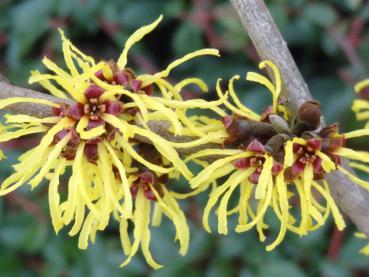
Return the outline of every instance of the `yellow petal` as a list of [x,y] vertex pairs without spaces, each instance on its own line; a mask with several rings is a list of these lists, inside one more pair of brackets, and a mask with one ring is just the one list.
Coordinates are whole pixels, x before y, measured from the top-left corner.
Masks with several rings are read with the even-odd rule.
[[134,242],[131,248],[129,255],[126,259],[120,266],[120,267],[124,267],[129,264],[132,258],[137,252],[142,239],[143,234],[145,230],[147,227],[149,219],[149,215],[147,212],[149,206],[150,209],[150,204],[149,200],[146,199],[143,193],[140,188],[138,190],[136,199],[135,204],[134,223],[135,227],[134,228]]
[[133,45],[137,42],[141,40],[144,36],[151,32],[155,29],[162,19],[163,17],[161,14],[158,19],[157,19],[152,23],[148,25],[142,27],[137,30],[130,36],[126,42],[123,50],[117,62],[117,64],[120,70],[124,69],[127,63],[127,56],[128,52]]
[[368,86],[369,86],[369,79],[364,79],[366,80],[363,80],[357,83],[354,87],[355,92],[359,93],[361,90]]
[[40,118],[32,116],[26,115],[13,115],[7,114],[3,117],[5,117],[7,123],[23,123],[27,122],[32,123],[50,123],[54,124],[60,121],[60,117],[48,117]]
[[[154,82],[158,79],[164,78],[168,76],[173,69],[183,63],[184,63],[189,60],[199,56],[208,55],[220,56],[218,50],[214,49],[201,49],[188,54],[181,58],[176,60],[168,65],[168,67],[163,71],[157,73],[152,76],[147,77],[143,79],[142,78],[143,83],[142,87],[144,87]],[[141,76],[139,76],[139,79],[141,79]]]
[[123,250],[125,254],[126,255],[130,255],[128,254],[132,251],[131,248],[132,247],[129,239],[128,230],[128,223],[126,219],[125,218],[121,218],[119,228],[120,238]]
[[237,96],[235,91],[234,88],[234,80],[238,80],[240,77],[239,75],[235,75],[235,76],[231,78],[229,82],[228,87],[229,92],[232,99],[236,105],[237,108],[248,115],[247,117],[253,120],[259,121],[260,120],[260,116],[256,113],[254,112],[250,109],[243,105]]
[[6,132],[2,134],[0,134],[0,142],[4,142],[21,137],[27,135],[31,134],[44,132],[47,131],[47,127],[43,126],[35,126],[37,127],[32,127],[25,129],[20,129],[13,132]]
[[186,179],[190,179],[192,178],[192,174],[187,167],[176,151],[173,147],[169,145],[167,141],[156,134],[150,131],[145,130],[138,127],[134,126],[134,132],[137,134],[147,138],[148,139],[152,142],[158,152],[162,155],[168,160],[169,160],[176,169],[181,172]]
[[62,151],[69,141],[70,141],[71,135],[69,135],[71,134],[67,135],[54,146],[53,147],[48,156],[46,161],[42,166],[38,174],[32,178],[32,180],[28,183],[31,185],[32,189],[36,187],[50,170],[53,165],[55,165],[55,162],[58,162]]
[[368,152],[360,151],[356,151],[348,148],[342,147],[338,149],[334,154],[353,160],[357,160],[363,162],[369,163],[369,154]]
[[[230,186],[228,190],[224,195],[220,203],[218,211],[218,232],[225,235],[228,233],[227,220],[227,206],[230,198],[234,190],[239,186],[242,181],[243,180],[247,179],[252,172],[252,168],[251,170],[241,171],[242,174],[238,175],[234,174],[235,178],[230,181],[231,186]],[[213,197],[212,194],[211,197]]]
[[[68,99],[67,95],[61,90],[56,87],[48,80],[41,80],[40,79],[39,84],[53,95],[59,98],[64,99]],[[36,76],[41,75],[39,71],[35,70],[34,70],[32,71],[31,72],[31,76]]]
[[239,154],[228,157],[221,159],[219,159],[214,162],[206,168],[200,172],[197,176],[193,178],[190,182],[192,188],[195,188],[208,179],[208,178],[216,169],[221,167],[230,162],[241,158],[248,157],[254,155],[250,152],[244,152]]
[[[114,191],[114,182],[115,182],[112,169],[113,169],[113,166],[109,158],[110,158],[111,152],[108,153],[107,147],[111,147],[108,142],[104,141],[104,144],[99,143],[98,148],[98,153],[99,157],[97,163],[101,176],[105,176],[103,178],[104,188],[106,189],[106,193],[105,197],[111,200],[114,207],[124,216],[127,210],[123,209],[122,205],[120,204],[119,199],[117,195]],[[128,193],[129,187],[125,185],[125,192]],[[129,193],[126,197],[130,198],[131,193]],[[125,215],[130,216],[130,214]]]
[[256,199],[262,199],[265,197],[267,185],[269,181],[269,180],[272,176],[271,175],[271,171],[273,164],[273,158],[267,155],[265,155],[265,160],[262,171],[259,178],[258,184],[256,185],[255,196]]
[[188,78],[179,82],[175,85],[175,89],[179,91],[181,91],[184,87],[189,85],[192,84],[196,84],[202,91],[206,92],[208,91],[208,87],[204,81],[198,78]]
[[57,104],[45,99],[41,99],[24,97],[12,97],[10,98],[1,99],[0,102],[0,109],[2,109],[10,105],[16,104],[19,103],[33,103],[45,105],[53,107],[59,107],[59,104]]
[[273,188],[273,184],[272,179],[269,179],[269,181],[267,185],[266,194],[264,199],[260,200],[259,205],[259,206],[256,217],[250,222],[244,225],[237,225],[236,230],[236,232],[242,232],[246,231],[250,229],[259,222],[263,218],[266,211],[271,201]]
[[61,211],[59,207],[60,202],[60,198],[58,190],[59,182],[59,178],[61,174],[62,170],[63,172],[66,166],[65,159],[61,159],[59,163],[56,168],[49,185],[48,195],[50,211],[50,214],[52,221],[53,226],[56,233],[57,234],[63,226],[63,223],[61,215]]
[[79,134],[81,138],[86,140],[97,137],[105,133],[105,127],[102,125],[99,126],[91,129],[87,131],[85,129],[87,128],[89,121],[89,120],[88,116],[83,116],[79,121],[76,127],[76,130],[78,134]]
[[130,154],[132,158],[148,168],[153,171],[156,172],[164,174],[168,173],[172,171],[173,171],[173,167],[166,168],[152,163],[143,158],[142,156],[138,154],[134,148],[128,143],[122,139],[118,142],[123,148],[126,151]]
[[130,187],[123,164],[119,159],[115,152],[111,146],[108,142],[104,142],[106,148],[111,156],[112,160],[114,164],[117,168],[119,172],[122,183],[123,188],[125,197],[124,201],[123,210],[124,208],[124,213],[123,217],[128,218],[132,216],[132,205],[133,207],[132,200],[132,196],[130,191]]
[[281,208],[281,212],[282,216],[281,225],[279,233],[275,241],[268,245],[267,245],[266,249],[267,251],[271,251],[282,242],[282,241],[285,236],[287,230],[289,211],[288,213],[289,208],[288,203],[286,183],[284,181],[283,171],[277,175],[276,180],[276,186],[279,200]]
[[369,130],[367,129],[360,129],[362,130],[357,130],[343,134],[345,135],[343,136],[347,139],[358,137],[364,136],[368,136],[369,134]]

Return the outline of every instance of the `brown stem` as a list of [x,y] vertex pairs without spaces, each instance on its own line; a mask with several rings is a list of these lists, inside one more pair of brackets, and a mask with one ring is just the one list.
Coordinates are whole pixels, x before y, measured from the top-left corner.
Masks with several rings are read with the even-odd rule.
[[[25,97],[42,99],[46,99],[56,103],[63,102],[72,106],[73,101],[69,100],[62,100],[53,96],[32,90],[11,85],[5,77],[0,74],[0,99],[3,99],[13,97]],[[40,117],[45,117],[52,116],[52,111],[50,107],[41,104],[29,103],[19,103],[6,107],[6,109],[13,112],[25,114]],[[170,123],[166,121],[149,121],[148,126],[153,132],[170,141],[177,142],[189,142],[195,139],[194,137],[184,136],[176,136],[169,131]],[[190,154],[206,148],[220,148],[220,145],[214,143],[196,147],[189,149],[178,149],[178,152],[183,155],[186,154]],[[147,143],[152,143],[149,139],[140,136],[136,136],[135,139]]]
[[[280,70],[284,80],[283,95],[287,98],[291,114],[295,116],[301,104],[312,99],[311,95],[307,86],[299,71],[293,58],[284,40],[263,0],[230,0],[232,4],[237,12],[259,55],[262,60],[270,60],[274,62]],[[351,181],[343,174],[339,172],[328,174],[326,178],[330,185],[330,189],[335,200],[338,205],[349,218],[355,223],[359,230],[369,236],[369,192]]]

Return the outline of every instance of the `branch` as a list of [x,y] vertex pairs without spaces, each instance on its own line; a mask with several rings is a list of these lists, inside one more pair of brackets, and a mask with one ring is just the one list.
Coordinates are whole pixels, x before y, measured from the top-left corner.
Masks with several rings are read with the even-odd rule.
[[[42,99],[46,99],[51,101],[55,103],[61,103],[60,99],[49,95],[32,90],[11,85],[8,81],[4,76],[0,74],[0,99],[3,99],[13,97],[25,97]],[[52,116],[52,111],[50,107],[41,104],[29,103],[18,103],[7,107],[7,109],[14,112],[19,113],[40,117]],[[70,104],[67,100],[63,100],[66,104]]]
[[[238,14],[256,49],[259,55],[262,60],[271,60],[277,65],[281,72],[284,82],[283,94],[287,99],[290,112],[295,115],[300,105],[304,102],[313,99],[306,84],[302,77],[290,52],[286,44],[263,0],[230,0]],[[352,182],[343,174],[338,171],[327,175],[327,180],[330,185],[330,189],[335,200],[338,205],[349,218],[354,222],[358,229],[369,237],[369,192],[361,187]]]
[[[307,86],[302,77],[287,47],[267,8],[262,0],[230,0],[238,13],[244,25],[250,36],[261,59],[268,59],[273,61],[280,69],[284,80],[284,86],[283,93],[287,100],[292,114],[296,114],[299,107],[304,102],[312,99]],[[348,180],[346,176],[339,172],[335,172],[327,176],[333,196],[340,207],[350,218],[356,225],[361,232],[365,233],[369,238],[369,192]],[[31,90],[17,87],[8,83],[4,77],[0,74],[0,99],[12,97],[26,97],[43,98],[57,103],[61,100],[52,96]],[[37,116],[50,116],[51,112],[50,108],[37,104],[24,103],[10,106],[8,109],[16,112]],[[149,123],[150,129],[159,135],[169,140],[176,142],[190,141],[194,138],[182,136],[175,136],[168,131],[168,124],[164,121],[154,121]],[[187,154],[195,152],[200,148],[193,149],[179,149],[180,154]],[[141,137],[135,137],[139,140],[150,144],[150,141]],[[212,147],[219,147],[219,145],[206,145],[207,148]]]
[[[15,86],[10,84],[4,76],[0,74],[0,99],[3,99],[13,97],[25,97],[42,99],[46,99],[55,103],[59,103],[63,102],[70,105],[74,104],[72,100],[62,100],[54,96],[28,89]],[[51,108],[42,104],[30,103],[18,103],[5,108],[8,110],[17,113],[40,117],[46,117],[53,116]],[[169,131],[170,123],[166,121],[149,121],[148,123],[149,129],[167,140],[174,142],[189,142],[194,140],[194,137],[186,136],[176,136]],[[186,155],[194,153],[207,148],[220,148],[219,144],[212,143],[212,144],[203,145],[189,149],[178,149],[178,152],[182,155]],[[135,139],[145,143],[153,143],[148,139],[141,136],[136,136]]]

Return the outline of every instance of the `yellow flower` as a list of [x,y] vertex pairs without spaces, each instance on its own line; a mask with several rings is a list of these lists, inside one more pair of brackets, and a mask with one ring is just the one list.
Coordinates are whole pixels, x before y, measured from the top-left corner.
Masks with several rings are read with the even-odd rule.
[[[154,29],[162,19],[161,15],[155,22],[139,29],[128,39],[122,52],[116,63],[103,61],[98,63],[92,58],[84,54],[67,39],[61,30],[64,59],[68,70],[64,70],[47,58],[42,59],[44,64],[52,74],[43,74],[33,70],[29,83],[38,83],[60,100],[55,103],[47,100],[19,97],[0,100],[0,109],[19,103],[36,103],[49,106],[53,116],[41,118],[27,115],[5,115],[6,125],[0,135],[0,143],[23,136],[38,133],[43,134],[39,145],[20,156],[18,163],[14,165],[15,172],[4,180],[0,188],[0,195],[5,195],[28,183],[35,189],[44,179],[49,179],[49,203],[52,222],[56,232],[73,222],[69,235],[79,235],[79,248],[86,249],[89,240],[94,241],[97,231],[105,229],[112,214],[121,223],[121,237],[124,250],[129,257],[123,265],[128,263],[141,245],[145,258],[153,268],[160,267],[152,258],[149,250],[150,232],[148,227],[152,200],[156,216],[153,224],[158,226],[161,213],[166,215],[175,225],[182,255],[186,253],[189,241],[189,231],[184,215],[176,201],[175,194],[168,190],[160,177],[168,175],[173,178],[180,175],[190,180],[192,175],[176,149],[200,146],[209,142],[222,141],[226,134],[221,125],[207,126],[208,118],[187,118],[186,113],[189,108],[210,109],[219,114],[225,115],[217,106],[226,100],[227,95],[217,101],[193,100],[183,101],[180,94],[182,88],[190,84],[198,85],[204,92],[208,89],[202,80],[195,78],[185,79],[174,86],[165,80],[173,68],[193,58],[204,55],[219,55],[216,49],[204,49],[193,52],[173,62],[164,70],[152,75],[147,74],[137,75],[130,69],[126,67],[128,50],[139,40]],[[176,135],[181,134],[199,137],[189,142],[170,142],[149,129],[152,121],[165,121],[169,130]],[[65,175],[69,167],[72,173],[66,188],[67,197],[64,201],[59,192],[61,176]],[[136,135],[151,143],[153,148],[159,155],[160,161],[150,159],[147,155],[147,144],[135,140]],[[130,246],[127,230],[128,221],[134,224],[134,243]],[[141,173],[142,167],[151,174],[156,181],[147,181]],[[160,97],[154,95],[154,84],[158,89]],[[152,195],[148,196],[148,190]]]
[[[369,256],[369,244],[367,245],[360,250],[360,253],[366,256]],[[356,232],[355,235],[355,237],[362,239],[367,239],[366,235],[362,233]]]
[[[268,250],[273,249],[283,238],[286,232],[285,223],[289,216],[288,207],[288,197],[286,188],[283,177],[283,168],[281,164],[275,161],[259,141],[253,140],[245,150],[228,149],[220,150],[204,150],[187,158],[190,159],[216,155],[227,156],[219,159],[209,165],[194,178],[190,181],[191,187],[199,191],[203,191],[214,181],[222,177],[230,175],[225,183],[220,185],[210,193],[209,198],[204,211],[203,220],[204,228],[210,233],[210,227],[208,222],[209,214],[211,210],[221,197],[218,212],[218,232],[222,234],[228,234],[227,220],[227,216],[235,213],[239,213],[238,220],[237,232],[244,232],[256,226],[261,241],[266,240],[263,231],[267,226],[264,221],[264,216],[269,206],[280,205],[283,219],[280,233],[275,242],[268,246]],[[228,203],[233,193],[238,189],[240,196],[235,208],[228,210]],[[253,195],[257,202],[255,210],[250,202]]]
[[[362,97],[359,99],[355,99],[353,102],[352,109],[356,114],[357,119],[361,121],[369,121],[369,102],[367,96],[367,95],[363,90],[369,86],[369,79],[367,79],[357,83],[354,88],[355,92],[357,93]],[[365,128],[369,128],[369,123],[365,124]]]
[[[287,141],[284,148],[285,154],[284,158],[285,176],[286,183],[295,184],[299,197],[301,212],[301,222],[298,228],[291,226],[291,230],[301,235],[305,235],[310,231],[315,229],[323,225],[331,211],[335,220],[338,229],[341,230],[345,227],[344,221],[330,193],[328,185],[324,179],[325,174],[335,170],[340,162],[340,159],[336,150],[342,147],[344,142],[343,137],[327,138],[317,138],[305,139],[296,137]],[[322,206],[315,196],[320,193],[322,199],[326,200],[326,206]],[[314,220],[316,223],[315,227],[313,224]]]
[[[205,191],[212,183],[218,183],[220,179],[226,177],[226,182],[216,185],[210,195],[204,211],[203,222],[205,229],[210,232],[208,220],[211,209],[220,201],[218,212],[218,232],[224,234],[228,233],[227,216],[238,213],[237,233],[246,231],[256,226],[261,242],[266,239],[263,232],[268,226],[264,221],[264,215],[270,206],[282,225],[277,238],[266,247],[268,251],[274,249],[283,239],[288,230],[301,236],[322,226],[332,212],[337,228],[341,230],[345,227],[344,220],[331,195],[325,176],[329,172],[338,170],[344,173],[353,181],[369,190],[369,182],[360,179],[340,166],[342,157],[354,160],[352,167],[369,173],[369,154],[365,152],[355,151],[345,146],[346,139],[369,135],[369,130],[358,130],[344,134],[339,134],[338,125],[334,124],[319,130],[320,118],[320,110],[319,103],[314,101],[306,102],[301,106],[296,119],[291,120],[286,108],[280,98],[282,80],[278,69],[271,61],[265,61],[260,64],[260,68],[269,67],[274,76],[274,83],[258,73],[247,73],[247,79],[264,85],[272,93],[272,105],[259,115],[243,105],[234,91],[234,81],[239,79],[238,75],[232,78],[228,85],[228,92],[233,103],[227,100],[223,103],[233,114],[222,118],[228,136],[223,142],[224,149],[206,149],[187,157],[187,160],[212,159],[211,163],[203,162],[204,169],[190,181],[193,191],[180,197],[186,197]],[[233,209],[228,209],[230,198],[239,189],[238,203]],[[224,97],[219,79],[216,88],[220,98]],[[299,203],[300,212],[296,215],[295,208],[295,203]]]
[[[145,167],[140,167],[138,171],[130,175],[129,180],[131,187],[131,192],[135,199],[135,208],[134,215],[131,219],[120,218],[120,233],[122,245],[125,253],[128,257],[122,264],[121,267],[126,266],[131,260],[141,246],[142,251],[145,258],[149,265],[155,269],[162,267],[152,258],[149,248],[150,236],[150,231],[149,227],[151,210],[152,210],[152,226],[160,226],[162,215],[164,215],[172,221],[176,230],[176,239],[180,244],[180,254],[185,255],[188,249],[189,239],[189,228],[184,214],[176,200],[175,195],[168,187],[168,180],[175,172],[159,175]],[[158,165],[162,163],[160,155],[151,147],[147,145],[142,147],[146,150],[141,155],[149,155],[151,160],[155,160]],[[134,240],[133,244],[130,242],[128,228],[130,221],[134,224],[133,236]]]

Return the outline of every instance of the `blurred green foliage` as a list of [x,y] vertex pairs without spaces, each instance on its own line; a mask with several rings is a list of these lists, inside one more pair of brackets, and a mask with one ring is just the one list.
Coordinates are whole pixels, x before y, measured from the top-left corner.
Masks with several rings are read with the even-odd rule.
[[[47,203],[47,187],[33,192],[25,189],[0,200],[0,276],[142,276],[148,274],[154,276],[288,276],[369,276],[369,259],[359,255],[358,250],[365,243],[353,237],[354,226],[349,225],[342,235],[332,240],[333,228],[332,223],[302,239],[294,235],[288,235],[282,245],[275,251],[267,253],[253,231],[239,235],[232,232],[229,236],[209,235],[201,227],[201,212],[206,196],[202,196],[185,204],[190,221],[192,238],[189,253],[184,258],[177,255],[177,247],[172,240],[174,230],[166,220],[160,229],[153,231],[152,247],[155,258],[165,265],[164,269],[152,272],[138,255],[124,271],[117,267],[124,258],[121,250],[117,225],[98,235],[97,242],[85,251],[78,250],[76,238],[69,238],[66,231],[56,236],[51,228]],[[180,67],[175,73],[175,80],[187,76],[198,75],[212,85],[218,77],[226,79],[235,74],[245,75],[247,70],[256,70],[257,57],[250,41],[228,1],[222,0],[119,0],[1,0],[0,5],[0,71],[17,85],[26,85],[30,69],[42,68],[40,60],[44,54],[58,61],[62,60],[59,37],[57,27],[63,28],[74,43],[84,51],[98,58],[110,59],[118,56],[125,40],[137,27],[149,23],[161,13],[166,17],[158,29],[134,48],[130,57],[131,66],[138,70],[151,72],[161,69],[172,60],[190,51],[205,47],[215,47],[221,49],[222,59],[200,58]],[[313,94],[321,103],[328,122],[339,122],[345,131],[364,125],[356,122],[350,109],[351,101],[355,96],[352,89],[354,83],[368,75],[369,57],[369,5],[360,0],[332,0],[328,1],[300,0],[270,0],[266,1],[302,72]],[[237,88],[240,98],[251,107],[259,111],[271,100],[262,88],[239,81]],[[7,145],[9,158],[0,168],[2,178],[11,172],[10,164],[27,144],[35,143],[30,140]],[[187,92],[186,97],[200,97],[199,92]],[[213,91],[203,97],[210,100],[216,96]],[[276,233],[279,226],[272,223],[270,232]],[[335,251],[329,250],[333,245],[338,247]]]

